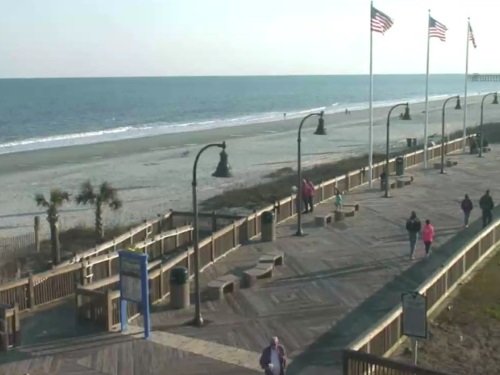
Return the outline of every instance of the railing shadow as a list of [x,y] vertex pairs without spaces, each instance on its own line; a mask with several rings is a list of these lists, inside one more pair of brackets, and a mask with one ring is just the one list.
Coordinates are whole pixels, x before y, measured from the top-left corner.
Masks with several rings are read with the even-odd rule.
[[[414,290],[436,271],[443,267],[446,261],[477,236],[482,229],[481,220],[476,220],[470,227],[459,232],[434,251],[430,257],[415,264],[388,283],[343,318],[329,331],[321,336],[293,360],[288,369],[287,374],[292,375],[298,374],[309,366],[333,367],[341,365],[341,351],[351,342],[369,329],[375,323],[381,319],[401,301],[401,293]],[[495,214],[500,213],[500,209],[496,209]]]

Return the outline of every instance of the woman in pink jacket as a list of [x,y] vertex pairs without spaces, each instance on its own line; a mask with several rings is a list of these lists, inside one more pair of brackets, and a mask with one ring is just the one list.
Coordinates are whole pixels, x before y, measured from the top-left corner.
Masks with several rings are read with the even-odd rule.
[[427,219],[423,228],[422,233],[422,238],[425,245],[425,248],[426,256],[429,256],[432,243],[434,238],[435,232],[433,225],[429,222],[431,221]]

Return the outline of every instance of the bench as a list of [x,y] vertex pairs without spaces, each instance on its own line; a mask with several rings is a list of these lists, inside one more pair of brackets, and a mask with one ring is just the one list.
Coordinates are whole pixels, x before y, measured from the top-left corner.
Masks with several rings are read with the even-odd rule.
[[355,208],[356,207],[342,207],[342,208],[335,211],[334,210],[334,214],[335,222],[336,222],[344,220],[345,217],[352,217],[354,216],[356,211]]
[[449,167],[456,166],[458,163],[459,162],[449,159],[446,162],[446,166]]
[[285,253],[276,251],[277,252],[272,252],[264,254],[265,255],[260,256],[259,261],[259,263],[263,263],[266,264],[270,263],[274,266],[280,266],[284,265],[284,254]]
[[397,181],[397,187],[400,188],[409,185],[413,182],[413,176],[399,176],[396,181]]
[[258,263],[255,267],[247,270],[243,272],[243,283],[245,287],[251,287],[256,283],[258,279],[268,278],[272,277],[274,266],[274,264],[270,263]]
[[344,202],[343,207],[352,207],[356,210],[354,211],[359,211],[359,203],[355,202],[351,202],[349,203],[345,203]]
[[328,214],[330,213],[326,214],[320,215],[315,216],[315,225],[318,226],[325,226],[332,221],[332,214]]
[[208,285],[208,295],[210,299],[218,300],[222,299],[225,293],[232,293],[236,292],[239,288],[240,281],[238,277],[232,274],[227,274],[209,282]]

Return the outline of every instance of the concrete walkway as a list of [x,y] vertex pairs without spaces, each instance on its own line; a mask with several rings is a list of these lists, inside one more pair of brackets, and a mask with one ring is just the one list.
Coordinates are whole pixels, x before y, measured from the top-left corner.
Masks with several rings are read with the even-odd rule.
[[[295,220],[279,225],[277,242],[265,243],[255,242],[241,247],[202,274],[202,285],[219,275],[231,272],[239,275],[254,264],[262,253],[276,249],[285,253],[285,265],[277,268],[273,279],[231,295],[220,301],[203,301],[202,310],[207,326],[196,328],[186,324],[193,317],[193,309],[174,311],[163,305],[154,306],[152,315],[154,334],[149,342],[127,335],[127,341],[98,344],[93,348],[76,348],[71,351],[76,366],[86,366],[97,374],[259,374],[257,359],[262,349],[273,335],[278,335],[288,351],[290,362],[287,374],[341,374],[339,355],[341,349],[386,313],[399,299],[401,291],[412,289],[444,261],[449,254],[480,230],[477,223],[466,230],[462,230],[462,217],[459,204],[465,192],[470,195],[476,207],[472,215],[473,220],[479,216],[478,199],[488,187],[494,198],[500,199],[498,164],[500,157],[500,148],[494,147],[493,152],[485,154],[485,158],[469,155],[453,156],[459,163],[442,176],[438,170],[423,170],[419,167],[407,171],[416,177],[411,186],[392,191],[393,197],[385,200],[377,189],[362,188],[346,196],[346,201],[357,201],[362,208],[354,218],[323,228],[314,227],[314,215],[304,215],[304,231],[309,235],[299,238],[295,237]],[[437,231],[433,256],[424,259],[423,244],[419,242],[416,261],[410,261],[405,221],[413,209],[422,220],[431,219]],[[69,361],[64,353],[72,345],[65,345],[60,352],[43,352],[47,358]],[[331,212],[333,203],[317,206],[315,213]],[[26,347],[21,350],[33,360],[38,358],[37,351]],[[6,367],[0,366],[0,375]]]

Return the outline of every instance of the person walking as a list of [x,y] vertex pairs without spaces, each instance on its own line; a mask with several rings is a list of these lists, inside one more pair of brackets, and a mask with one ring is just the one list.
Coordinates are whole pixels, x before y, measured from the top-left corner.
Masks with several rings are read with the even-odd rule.
[[425,247],[426,256],[429,256],[431,251],[431,246],[434,239],[435,232],[434,228],[429,219],[427,219],[423,228],[422,233],[422,237]]
[[465,196],[461,203],[461,208],[464,214],[464,227],[467,228],[469,224],[469,222],[470,214],[473,208],[473,204],[468,195],[469,194],[465,194]]
[[418,234],[420,233],[421,229],[421,223],[416,214],[415,211],[412,211],[409,219],[407,220],[406,225],[406,230],[408,231],[410,244],[410,259],[412,260],[414,259],[414,255]]
[[285,375],[287,361],[286,358],[286,352],[283,346],[279,342],[278,337],[273,337],[270,342],[270,345],[264,349],[261,355],[260,360],[260,365],[263,370],[265,375]]
[[305,208],[304,213],[308,213],[309,211],[309,205],[310,197],[312,193],[310,184],[308,183],[306,179],[303,179],[302,184],[302,198]]
[[479,205],[482,211],[482,216],[483,228],[484,228],[491,223],[492,219],[492,210],[494,207],[494,203],[489,190],[486,190],[485,194],[480,198]]
[[343,204],[343,198],[341,192],[337,189],[336,188],[335,195],[335,205],[336,211],[340,210],[342,208]]
[[315,191],[315,187],[313,183],[310,180],[306,179],[306,182],[309,188],[308,192],[306,208],[307,211],[307,203],[309,206],[309,212],[313,212],[314,208],[313,200],[314,198]]

